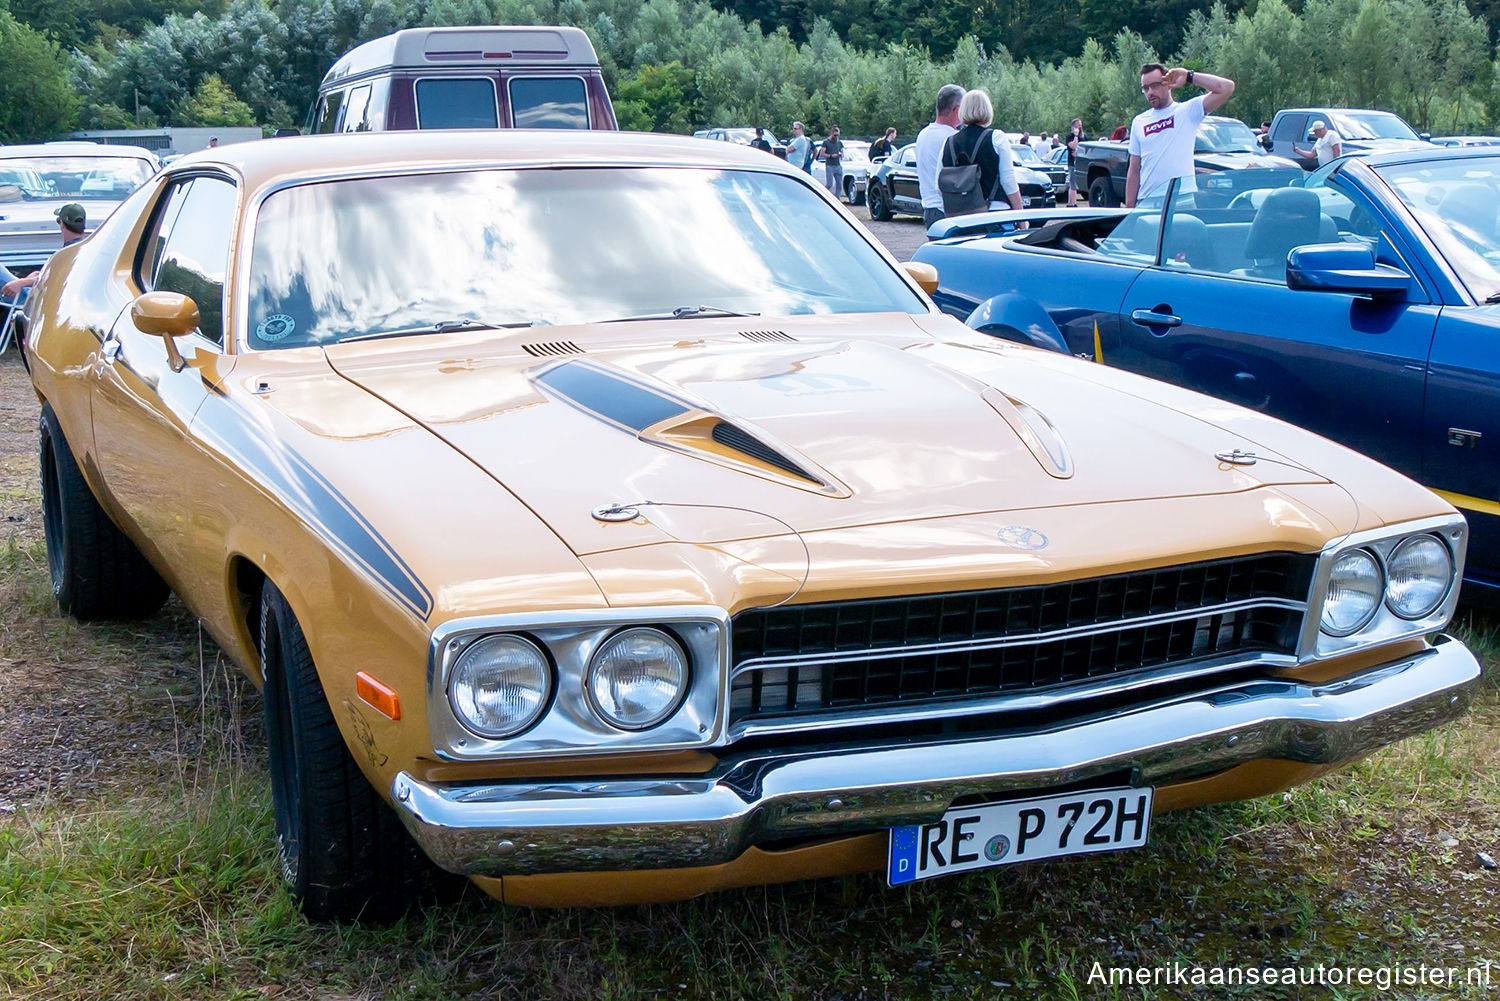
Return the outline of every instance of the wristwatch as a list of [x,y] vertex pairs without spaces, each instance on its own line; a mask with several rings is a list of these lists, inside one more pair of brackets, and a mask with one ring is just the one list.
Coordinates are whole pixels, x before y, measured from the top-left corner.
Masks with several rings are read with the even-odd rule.
[[1195,74],[1193,70],[1188,70],[1186,76],[1186,82],[1188,85],[1192,85],[1194,81]]

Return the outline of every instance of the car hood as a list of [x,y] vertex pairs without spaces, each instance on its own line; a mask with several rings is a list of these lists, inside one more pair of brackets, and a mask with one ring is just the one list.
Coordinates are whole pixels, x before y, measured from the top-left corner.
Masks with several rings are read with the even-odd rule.
[[[1076,377],[1094,366],[970,333],[947,317],[880,316],[784,318],[760,330],[741,320],[695,320],[526,331],[526,339],[470,334],[329,346],[326,356],[340,374],[425,427],[488,473],[547,523],[578,554],[670,541],[701,543],[1002,511],[1243,492],[1270,484],[1325,482],[1287,459],[1243,466],[1224,463],[1215,454],[1267,449],[1201,416],[1186,415],[1150,399],[1156,384],[1126,376],[1123,390]],[[660,505],[651,520],[595,512],[614,503]]]
[[1299,164],[1290,159],[1265,153],[1253,152],[1195,153],[1195,162],[1197,166],[1218,170],[1253,168],[1300,168]]
[[55,212],[64,205],[75,201],[84,207],[89,231],[93,230],[118,207],[120,201],[80,198],[58,198],[26,201],[0,202],[0,237],[22,234],[43,234],[55,237],[59,236]]

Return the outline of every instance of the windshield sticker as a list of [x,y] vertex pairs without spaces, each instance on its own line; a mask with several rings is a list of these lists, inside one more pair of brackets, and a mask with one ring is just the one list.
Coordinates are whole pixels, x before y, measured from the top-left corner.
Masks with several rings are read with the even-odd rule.
[[274,343],[283,339],[291,334],[295,329],[295,321],[291,316],[278,313],[270,316],[257,326],[256,333],[261,340]]

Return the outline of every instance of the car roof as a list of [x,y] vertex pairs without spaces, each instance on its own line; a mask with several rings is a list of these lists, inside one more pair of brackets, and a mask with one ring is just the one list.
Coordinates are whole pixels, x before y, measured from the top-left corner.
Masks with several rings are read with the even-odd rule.
[[802,172],[758,150],[732,143],[710,143],[694,137],[598,130],[478,129],[468,130],[396,131],[282,137],[234,144],[191,152],[169,165],[171,174],[217,164],[238,173],[251,190],[282,181],[449,168],[548,164],[607,165],[667,164],[693,166],[732,166],[774,170],[802,177]]
[[130,145],[104,144],[85,141],[62,141],[46,143],[0,146],[0,157],[10,158],[50,156],[93,156],[137,158],[151,160],[156,158],[156,154],[142,147]]

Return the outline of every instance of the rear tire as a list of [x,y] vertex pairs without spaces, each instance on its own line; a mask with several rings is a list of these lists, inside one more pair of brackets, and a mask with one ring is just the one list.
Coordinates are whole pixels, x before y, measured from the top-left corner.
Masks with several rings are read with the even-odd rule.
[[869,211],[871,218],[878,221],[889,221],[894,216],[890,209],[889,203],[880,185],[872,181],[868,184],[866,194]]
[[141,554],[132,541],[115,526],[93,495],[64,436],[50,403],[43,403],[39,424],[39,461],[42,484],[42,503],[45,539],[53,593],[61,611],[82,621],[147,617],[159,609],[170,592],[166,584]]
[[1111,180],[1106,176],[1098,176],[1090,183],[1088,191],[1088,198],[1090,206],[1101,207],[1119,207],[1121,203],[1115,194]]
[[857,205],[864,204],[865,199],[864,194],[858,191],[857,179],[850,177],[846,177],[844,181],[845,196],[847,201],[850,205]]
[[284,597],[268,580],[262,587],[260,648],[264,678],[263,698],[277,838],[285,883],[307,917],[315,921],[358,919],[383,923],[398,918],[420,899],[462,886],[462,881],[439,870],[424,855],[358,768],[334,719],[301,628]]

